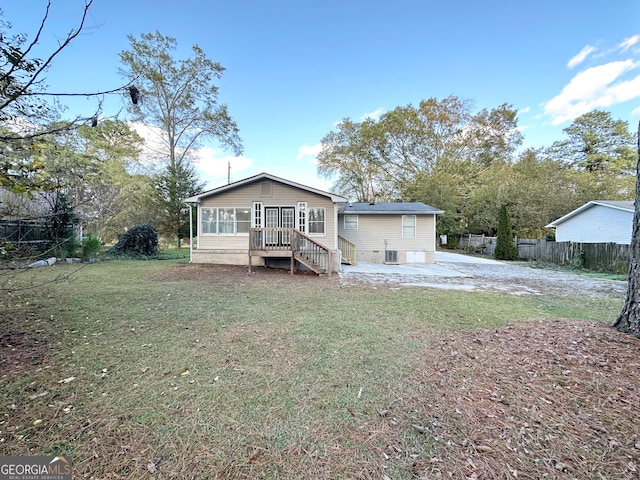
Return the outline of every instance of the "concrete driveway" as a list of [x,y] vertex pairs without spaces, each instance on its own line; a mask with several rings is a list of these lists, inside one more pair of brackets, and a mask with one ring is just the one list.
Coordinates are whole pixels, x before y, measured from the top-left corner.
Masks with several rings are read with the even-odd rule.
[[497,261],[490,258],[438,251],[435,255],[435,264],[408,264],[404,265],[362,264],[355,266],[343,265],[340,280],[343,285],[366,285],[376,288],[396,288],[412,286],[473,291],[491,291],[511,294],[552,295],[622,296],[626,294],[627,282],[599,279],[568,273],[531,267],[529,263]]

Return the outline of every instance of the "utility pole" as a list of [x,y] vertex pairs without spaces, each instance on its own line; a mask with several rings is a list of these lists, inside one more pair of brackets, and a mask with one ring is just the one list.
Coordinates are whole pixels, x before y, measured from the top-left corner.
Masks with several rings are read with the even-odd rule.
[[228,161],[228,184],[230,184],[230,176],[231,168],[230,161]]

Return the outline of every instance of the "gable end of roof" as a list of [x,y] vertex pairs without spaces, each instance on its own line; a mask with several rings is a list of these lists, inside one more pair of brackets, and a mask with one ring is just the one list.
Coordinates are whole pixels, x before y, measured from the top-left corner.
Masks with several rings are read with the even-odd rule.
[[301,184],[263,172],[263,173],[234,182],[206,191],[194,196],[183,199],[183,203],[200,203],[205,198],[216,195],[220,193],[263,180],[269,180],[296,188],[322,196],[330,198],[334,203],[344,202],[347,200],[345,197]]
[[616,210],[620,210],[632,213],[635,211],[634,201],[618,201],[598,200],[588,201],[587,203],[568,213],[562,217],[546,225],[545,228],[554,228],[577,215],[595,206],[602,206],[607,208],[611,208]]

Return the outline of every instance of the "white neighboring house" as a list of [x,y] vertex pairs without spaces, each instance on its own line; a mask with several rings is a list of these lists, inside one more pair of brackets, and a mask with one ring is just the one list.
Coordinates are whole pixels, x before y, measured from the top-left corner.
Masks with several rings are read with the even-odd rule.
[[613,243],[629,245],[631,241],[634,212],[634,201],[617,201],[595,200],[587,203],[551,223],[545,227],[556,229],[556,242],[564,242],[568,241],[580,243]]

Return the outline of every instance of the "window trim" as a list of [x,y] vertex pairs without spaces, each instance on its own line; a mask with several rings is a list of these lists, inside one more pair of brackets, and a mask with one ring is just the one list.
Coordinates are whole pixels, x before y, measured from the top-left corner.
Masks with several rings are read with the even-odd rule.
[[[402,239],[413,239],[417,238],[417,215],[413,214],[406,215],[402,215]],[[413,228],[413,235],[408,237],[405,233],[405,228]],[[413,225],[408,225],[404,222],[410,218],[413,218]]]
[[[306,234],[311,237],[315,236],[316,237],[325,237],[327,234],[327,211],[326,207],[308,207],[306,210],[306,222],[307,230]],[[317,221],[313,222],[310,220],[311,216],[311,212],[314,210],[322,210],[323,214],[322,213],[322,218],[323,232],[311,232],[311,223],[321,223]]]
[[[198,232],[200,236],[216,236],[220,237],[239,236],[248,236],[250,231],[244,232],[238,232],[238,211],[248,210],[246,207],[201,207],[199,214],[199,228]],[[220,210],[233,210],[233,232],[228,232],[220,233]],[[204,232],[202,230],[203,214],[205,210],[215,210],[215,215],[216,233]],[[248,223],[250,230],[252,219],[251,209],[249,209],[249,219],[241,222],[242,223]]]
[[296,222],[297,228],[300,232],[306,234],[307,229],[308,207],[307,202],[302,202],[297,202],[296,208],[297,214]]
[[[345,214],[343,218],[343,229],[346,230],[358,230],[359,226],[359,216],[356,214]],[[350,217],[355,218],[355,227],[351,226],[348,227],[347,221],[347,217]],[[352,221],[349,225],[350,225],[354,224],[353,223]]]

